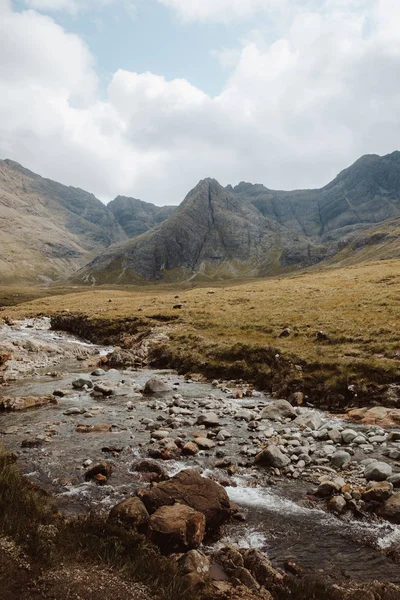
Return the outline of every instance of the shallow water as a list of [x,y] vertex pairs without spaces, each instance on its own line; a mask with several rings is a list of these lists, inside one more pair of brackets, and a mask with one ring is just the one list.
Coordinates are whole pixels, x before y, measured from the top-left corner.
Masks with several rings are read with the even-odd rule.
[[[87,375],[91,369],[75,360],[69,359],[56,366],[60,374],[56,379],[42,373],[14,383],[5,389],[6,395],[44,395],[59,389],[69,390],[72,394],[60,399],[59,404],[21,413],[0,413],[0,430],[4,432],[15,426],[19,431],[2,436],[6,446],[17,453],[20,465],[29,478],[57,496],[61,509],[67,512],[81,512],[93,507],[105,511],[143,486],[132,471],[132,463],[139,457],[145,457],[149,446],[150,434],[140,420],[148,417],[156,421],[158,416],[167,414],[160,406],[173,394],[148,399],[135,393],[152,375],[160,373],[185,398],[200,403],[212,394],[224,395],[209,384],[188,382],[171,372],[146,370],[120,372],[112,370],[104,377],[116,387],[118,395],[108,398],[94,398],[86,391],[72,391],[71,382],[83,373]],[[385,552],[400,549],[400,527],[377,521],[363,522],[347,517],[340,519],[306,503],[307,483],[299,481],[288,481],[275,486],[263,487],[252,468],[240,467],[227,491],[232,501],[239,505],[247,515],[247,523],[236,522],[225,527],[220,545],[233,544],[244,547],[258,547],[266,551],[275,564],[281,566],[288,560],[296,562],[308,571],[321,573],[341,579],[374,580],[400,582],[400,569]],[[12,336],[33,336],[40,340],[92,346],[70,336],[49,331],[47,322],[26,324],[20,329],[7,332]],[[216,456],[214,451],[207,453],[202,452],[193,458],[163,462],[163,466],[172,476],[184,468],[198,466],[204,468],[206,474],[221,478],[221,473],[212,467]],[[234,436],[223,448],[227,456],[240,457],[240,440],[245,439],[252,446],[251,433],[247,429],[247,423],[235,421],[228,415],[220,421]],[[114,463],[114,472],[108,484],[102,487],[84,481],[85,468],[82,464],[89,459],[95,464],[106,459]],[[113,425],[111,433],[76,433],[78,423],[86,425],[105,423]],[[227,396],[224,401],[228,407],[234,403],[244,406],[269,402],[266,396],[235,401]],[[21,441],[41,437],[45,440],[39,448],[21,449]],[[91,415],[65,416],[63,411],[72,407],[85,408]],[[176,435],[192,434],[197,428],[183,427],[176,431]],[[107,446],[122,449],[117,455],[104,451]],[[110,349],[97,347],[99,353],[106,354]],[[127,410],[127,401],[133,402],[133,410]]]

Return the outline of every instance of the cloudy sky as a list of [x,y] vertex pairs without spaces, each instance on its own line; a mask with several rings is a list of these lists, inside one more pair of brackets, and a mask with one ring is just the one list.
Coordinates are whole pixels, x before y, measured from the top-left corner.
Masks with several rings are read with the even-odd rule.
[[245,180],[280,189],[322,186],[364,153],[386,154],[400,147],[400,0],[0,0],[0,158],[11,158],[40,174],[91,191],[105,202],[119,194],[135,196],[158,204],[177,204],[200,179],[214,176],[224,185]]

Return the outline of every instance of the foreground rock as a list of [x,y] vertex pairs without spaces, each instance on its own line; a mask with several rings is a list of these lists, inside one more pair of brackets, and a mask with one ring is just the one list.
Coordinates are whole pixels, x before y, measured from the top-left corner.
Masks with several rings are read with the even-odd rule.
[[374,461],[369,464],[365,466],[365,470],[364,472],[365,478],[369,481],[375,481],[377,482],[384,481],[392,475],[392,467],[386,463]]
[[295,419],[297,415],[291,404],[285,400],[277,400],[264,408],[260,416],[261,419],[269,419],[273,420],[284,419],[288,418],[291,419]]
[[109,520],[115,522],[122,524],[127,527],[136,529],[140,532],[146,531],[150,517],[142,501],[138,497],[129,498],[121,502],[112,508],[109,515]]
[[94,481],[100,485],[104,485],[108,480],[112,473],[112,464],[104,462],[95,466],[88,470],[85,474],[85,481]]
[[19,411],[23,411],[29,409],[36,408],[44,406],[51,404],[58,404],[57,399],[53,396],[40,396],[12,397],[2,396],[0,399],[0,410]]
[[142,489],[138,491],[138,495],[145,505],[150,515],[163,506],[170,506],[176,503],[183,504],[203,514],[206,519],[206,525],[207,531],[211,531],[215,530],[231,516],[231,506],[226,490],[221,486],[210,479],[203,478],[197,470],[184,470],[179,473],[168,481],[155,485],[149,489]]
[[255,459],[256,464],[277,468],[283,468],[290,464],[290,459],[284,454],[281,451],[276,445],[271,444],[257,455]]
[[191,550],[199,547],[204,538],[206,527],[206,518],[202,513],[182,504],[175,504],[172,506],[164,506],[158,509],[150,518],[150,539],[155,543],[163,550],[169,553]]
[[385,503],[380,511],[380,515],[387,519],[389,521],[395,524],[400,524],[400,492],[395,492]]

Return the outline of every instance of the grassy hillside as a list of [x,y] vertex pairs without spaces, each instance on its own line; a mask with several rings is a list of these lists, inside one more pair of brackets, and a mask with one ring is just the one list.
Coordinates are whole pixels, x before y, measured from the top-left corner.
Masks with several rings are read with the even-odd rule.
[[[42,314],[50,315],[67,309],[72,314],[89,315],[94,339],[111,340],[124,345],[130,344],[121,334],[125,319],[135,317],[135,330],[145,330],[152,326],[168,327],[171,343],[161,348],[155,358],[159,365],[176,367],[183,371],[201,371],[210,376],[242,377],[287,396],[295,390],[326,397],[331,393],[340,394],[349,400],[348,385],[357,384],[360,395],[379,390],[378,385],[400,383],[400,260],[396,259],[338,269],[329,269],[282,277],[248,281],[240,285],[220,284],[209,293],[209,287],[181,288],[173,287],[92,289],[48,298],[42,298],[7,309],[4,313],[13,318]],[[279,337],[285,328],[291,329],[289,337]],[[318,339],[318,331],[323,331],[325,339]],[[177,302],[182,303],[182,309],[173,309]]]

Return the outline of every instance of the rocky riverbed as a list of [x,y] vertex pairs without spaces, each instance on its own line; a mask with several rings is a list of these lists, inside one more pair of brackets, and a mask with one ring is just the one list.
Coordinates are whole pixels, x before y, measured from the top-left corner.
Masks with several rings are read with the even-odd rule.
[[[107,357],[114,349],[96,346],[51,329],[47,318],[3,325],[0,329],[0,354],[3,358],[0,394],[0,428],[4,444],[15,453],[25,474],[57,498],[61,511],[76,514],[94,507],[107,514],[114,506],[138,495],[150,520],[154,541],[163,547],[162,527],[172,522],[184,521],[185,544],[181,535],[175,550],[198,548],[207,555],[219,553],[218,563],[229,576],[229,565],[249,570],[241,560],[251,562],[244,549],[258,550],[269,556],[277,579],[279,570],[320,575],[336,583],[376,581],[400,583],[400,418],[397,410],[375,409],[341,416],[326,414],[306,405],[294,406],[285,401],[269,397],[242,382],[222,381],[204,382],[200,378],[163,371],[108,368]],[[199,488],[194,471],[188,472],[195,490],[185,501],[194,514],[160,514],[161,507],[183,498],[182,472],[195,469],[202,474]],[[223,517],[210,526],[209,505],[198,505],[194,498],[211,490],[214,481],[220,484]],[[167,484],[173,487],[164,493],[173,501],[155,500],[150,493]],[[226,546],[243,552],[227,558],[221,553]],[[196,532],[189,541],[185,537],[189,529]]]

